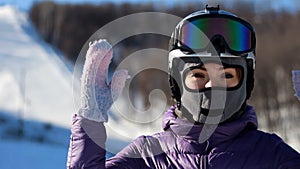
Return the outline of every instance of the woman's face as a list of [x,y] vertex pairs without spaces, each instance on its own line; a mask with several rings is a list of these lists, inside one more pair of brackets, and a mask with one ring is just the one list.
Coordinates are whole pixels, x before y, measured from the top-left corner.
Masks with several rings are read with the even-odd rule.
[[213,87],[224,87],[228,88],[235,87],[239,84],[241,77],[242,72],[240,68],[225,68],[221,65],[216,63],[207,63],[205,64],[199,68],[197,68],[190,70],[186,73],[185,82],[184,80],[186,87],[187,87],[193,90],[198,89],[203,89]]

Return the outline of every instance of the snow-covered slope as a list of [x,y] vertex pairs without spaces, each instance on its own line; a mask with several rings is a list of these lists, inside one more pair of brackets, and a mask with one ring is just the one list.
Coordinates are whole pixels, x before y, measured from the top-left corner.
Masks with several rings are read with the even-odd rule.
[[54,124],[67,127],[70,126],[70,120],[74,110],[72,95],[72,72],[68,70],[64,63],[59,58],[58,54],[39,38],[27,17],[26,13],[21,12],[10,6],[1,6],[0,9],[0,94],[0,109],[11,112],[17,112],[17,115],[27,118],[50,122]]
[[[36,32],[30,21],[26,12],[23,12],[11,6],[0,6],[0,147],[7,155],[0,158],[0,168],[28,168],[33,169],[46,168],[65,168],[66,156],[67,154],[72,115],[76,112],[73,100],[73,96],[72,79],[73,73],[70,69],[68,64],[63,61],[63,57],[49,45],[42,40]],[[111,125],[107,124],[108,142],[107,147],[110,152],[117,152],[129,143],[129,139],[121,135],[112,129]],[[114,122],[112,119],[113,124],[123,126],[117,117]],[[19,161],[19,163],[9,164],[14,161]],[[50,161],[46,161],[52,156]],[[35,164],[32,165],[33,160]]]
[[0,168],[5,169],[65,169],[66,153],[65,149],[60,147],[31,142],[21,141],[12,141],[10,142],[0,142],[0,147],[2,155],[1,159]]
[[69,128],[71,124],[71,118],[74,113],[72,86],[72,73],[61,59],[63,58],[47,44],[41,40],[30,22],[26,13],[22,12],[11,6],[0,6],[0,148],[2,151],[2,155],[0,159],[0,168],[38,169],[41,168],[65,168],[67,155],[69,137],[70,133]]
[[68,145],[68,141],[70,130],[59,127],[53,125],[49,123],[45,123],[31,120],[21,120],[13,115],[11,115],[11,112],[0,112],[0,148],[2,154],[0,160],[0,169],[37,169],[46,168],[50,169],[57,168],[65,168],[66,164]]

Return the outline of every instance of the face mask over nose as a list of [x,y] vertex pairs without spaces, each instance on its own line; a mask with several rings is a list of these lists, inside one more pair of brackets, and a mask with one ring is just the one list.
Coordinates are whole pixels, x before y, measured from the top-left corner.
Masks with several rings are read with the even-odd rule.
[[[236,86],[232,87],[228,87],[225,81],[223,86],[221,81],[219,86],[207,87],[196,89],[192,89],[188,87],[185,82],[186,72],[190,70],[193,67],[199,67],[203,66],[203,63],[207,63],[212,62],[211,60],[201,59],[202,63],[185,63],[182,70],[179,71],[181,78],[182,93],[181,98],[181,109],[180,109],[184,116],[188,117],[192,117],[193,121],[200,123],[204,123],[215,124],[221,123],[237,115],[242,114],[243,110],[246,100],[247,92],[246,88],[247,74],[247,64],[245,59],[241,58],[219,58],[219,64],[223,64],[224,67],[241,68],[241,76],[239,82]],[[209,76],[213,76],[212,74]]]

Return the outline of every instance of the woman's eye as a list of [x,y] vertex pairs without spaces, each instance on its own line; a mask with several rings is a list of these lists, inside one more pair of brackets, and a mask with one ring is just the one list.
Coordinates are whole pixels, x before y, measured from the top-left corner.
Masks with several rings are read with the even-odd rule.
[[230,79],[234,77],[231,73],[226,73],[221,77],[228,79]]
[[193,73],[193,75],[191,76],[198,78],[204,78],[206,76],[204,74],[200,73]]

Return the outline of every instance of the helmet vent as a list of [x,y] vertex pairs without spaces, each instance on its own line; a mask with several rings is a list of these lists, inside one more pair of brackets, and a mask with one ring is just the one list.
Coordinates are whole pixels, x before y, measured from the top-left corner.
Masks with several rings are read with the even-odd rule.
[[220,11],[220,7],[218,4],[216,7],[212,6],[209,6],[207,3],[205,10],[210,13],[212,14],[217,13],[218,13],[219,9]]

